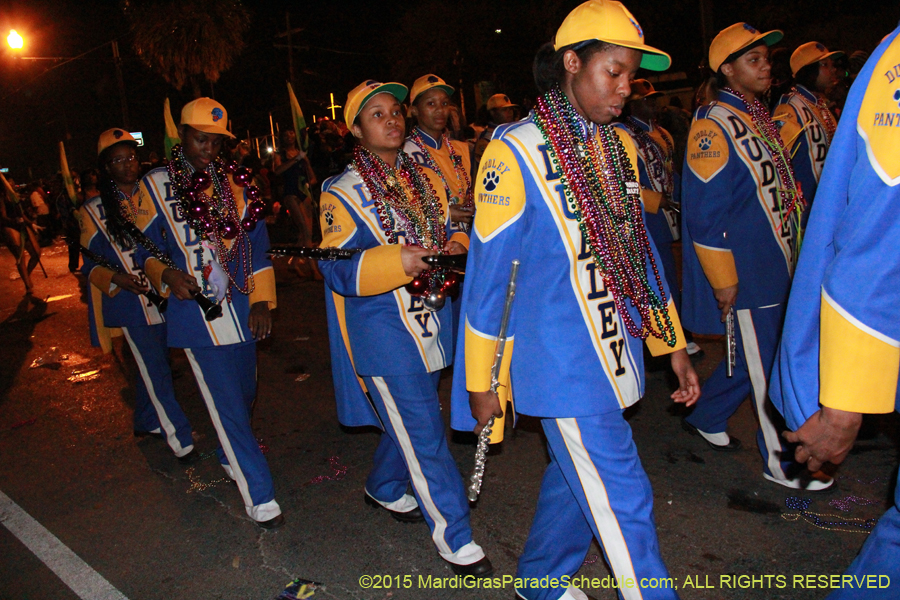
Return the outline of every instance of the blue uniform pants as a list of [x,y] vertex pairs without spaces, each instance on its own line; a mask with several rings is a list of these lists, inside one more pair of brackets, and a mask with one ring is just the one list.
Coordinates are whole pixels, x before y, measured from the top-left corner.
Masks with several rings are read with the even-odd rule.
[[282,513],[274,497],[274,488],[269,468],[253,432],[250,419],[251,407],[256,394],[256,342],[241,344],[185,349],[218,436],[220,444],[218,451],[220,461],[236,482],[244,502],[247,514],[256,521],[266,521]]
[[175,396],[170,366],[166,324],[124,327],[122,329],[137,364],[139,375],[136,380],[136,395],[134,415],[134,430],[148,432],[160,429],[170,447],[177,457],[185,456],[193,450],[193,443],[191,426]]
[[704,385],[701,397],[686,421],[701,431],[709,433],[725,432],[727,422],[747,396],[751,396],[753,409],[758,419],[757,444],[763,460],[765,472],[779,479],[791,478],[784,471],[797,466],[780,435],[785,428],[784,422],[768,398],[768,383],[780,337],[784,313],[784,305],[735,311],[736,358],[733,377],[727,378],[724,359]]
[[[627,600],[648,599],[678,599],[673,587],[640,588],[641,579],[657,578],[654,583],[668,579],[669,575],[660,555],[653,511],[653,498],[650,483],[640,462],[630,429],[620,411],[600,415],[573,418],[543,419],[542,424],[547,437],[550,462],[544,474],[536,512],[524,551],[519,560],[516,577],[527,581],[574,576],[581,567],[594,537],[598,540],[615,579],[622,582],[632,579],[635,587],[618,587],[619,597]],[[516,590],[520,597],[530,600],[556,600],[566,592],[562,587],[541,587],[536,583]]]
[[[900,509],[900,486],[895,486],[894,505],[887,510],[868,537],[859,554],[843,575],[855,577],[851,585],[845,585],[828,596],[826,600],[893,600],[900,597]],[[869,575],[872,579],[864,579]]]
[[437,392],[439,371],[431,374],[373,377],[365,377],[364,380],[385,430],[374,455],[374,466],[367,479],[366,490],[375,499],[384,502],[395,502],[405,494],[410,482],[420,508],[432,532],[432,538],[440,554],[452,554],[472,541],[468,504],[462,478],[448,447]]

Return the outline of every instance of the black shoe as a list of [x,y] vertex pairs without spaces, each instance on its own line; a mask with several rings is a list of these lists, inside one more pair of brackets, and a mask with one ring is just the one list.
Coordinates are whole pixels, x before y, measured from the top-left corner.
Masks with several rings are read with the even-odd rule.
[[275,517],[266,521],[257,521],[256,524],[261,528],[268,530],[276,529],[284,525],[285,521],[283,514],[280,514]]
[[740,440],[730,435],[728,444],[722,445],[718,445],[711,442],[709,440],[702,436],[699,430],[682,418],[681,422],[683,429],[692,435],[701,437],[711,448],[718,451],[729,452],[735,451],[741,448],[742,444]]
[[155,432],[145,431],[135,429],[133,432],[134,437],[139,438],[152,437],[158,439],[163,440],[164,438],[163,434],[159,432]]
[[461,565],[449,563],[454,574],[465,577],[483,578],[492,575],[493,571],[493,567],[489,559],[486,556],[478,561],[467,565]]
[[400,522],[407,523],[413,523],[425,521],[421,508],[417,507],[407,512],[399,512],[388,509],[381,504],[365,492],[364,496],[364,500],[366,504],[374,508],[380,508],[388,512],[395,519]]
[[196,449],[192,449],[189,453],[176,459],[183,465],[190,465],[195,463],[201,460],[201,456],[199,452],[196,451]]

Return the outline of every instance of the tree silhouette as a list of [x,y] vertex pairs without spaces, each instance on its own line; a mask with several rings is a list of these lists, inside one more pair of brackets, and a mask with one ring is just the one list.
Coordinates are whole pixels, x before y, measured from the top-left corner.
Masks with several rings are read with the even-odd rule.
[[231,66],[244,47],[244,37],[250,25],[250,14],[239,0],[126,0],[123,6],[131,24],[135,50],[142,62],[180,91],[189,82],[195,99],[201,96],[201,84],[204,79],[210,83],[215,83],[223,72]]

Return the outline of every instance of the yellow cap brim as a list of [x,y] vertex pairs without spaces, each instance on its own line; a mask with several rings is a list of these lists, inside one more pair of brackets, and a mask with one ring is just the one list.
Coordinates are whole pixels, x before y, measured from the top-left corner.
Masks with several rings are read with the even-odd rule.
[[[414,103],[417,98],[424,93],[430,90],[435,88],[443,90],[448,96],[452,96],[455,92],[454,88],[448,85],[437,84],[423,89],[417,92],[415,96],[410,96],[410,103]],[[402,98],[400,101],[402,102]]]
[[204,133],[217,134],[223,135],[230,138],[234,138],[237,136],[234,135],[224,127],[215,125],[182,123],[182,125],[186,125]]
[[[640,67],[652,71],[664,71],[671,66],[671,57],[666,53],[660,50],[646,45],[628,41],[611,39],[602,39],[594,38],[593,41],[599,41],[640,51],[642,56]],[[583,40],[577,43],[581,44],[590,40]]]

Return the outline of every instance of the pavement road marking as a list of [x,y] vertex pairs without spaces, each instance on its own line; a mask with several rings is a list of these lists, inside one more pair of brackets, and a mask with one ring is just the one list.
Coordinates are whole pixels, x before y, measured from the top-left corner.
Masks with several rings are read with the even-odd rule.
[[125,596],[70,549],[1,491],[0,492],[0,522],[49,568],[76,594],[83,600],[129,600]]

